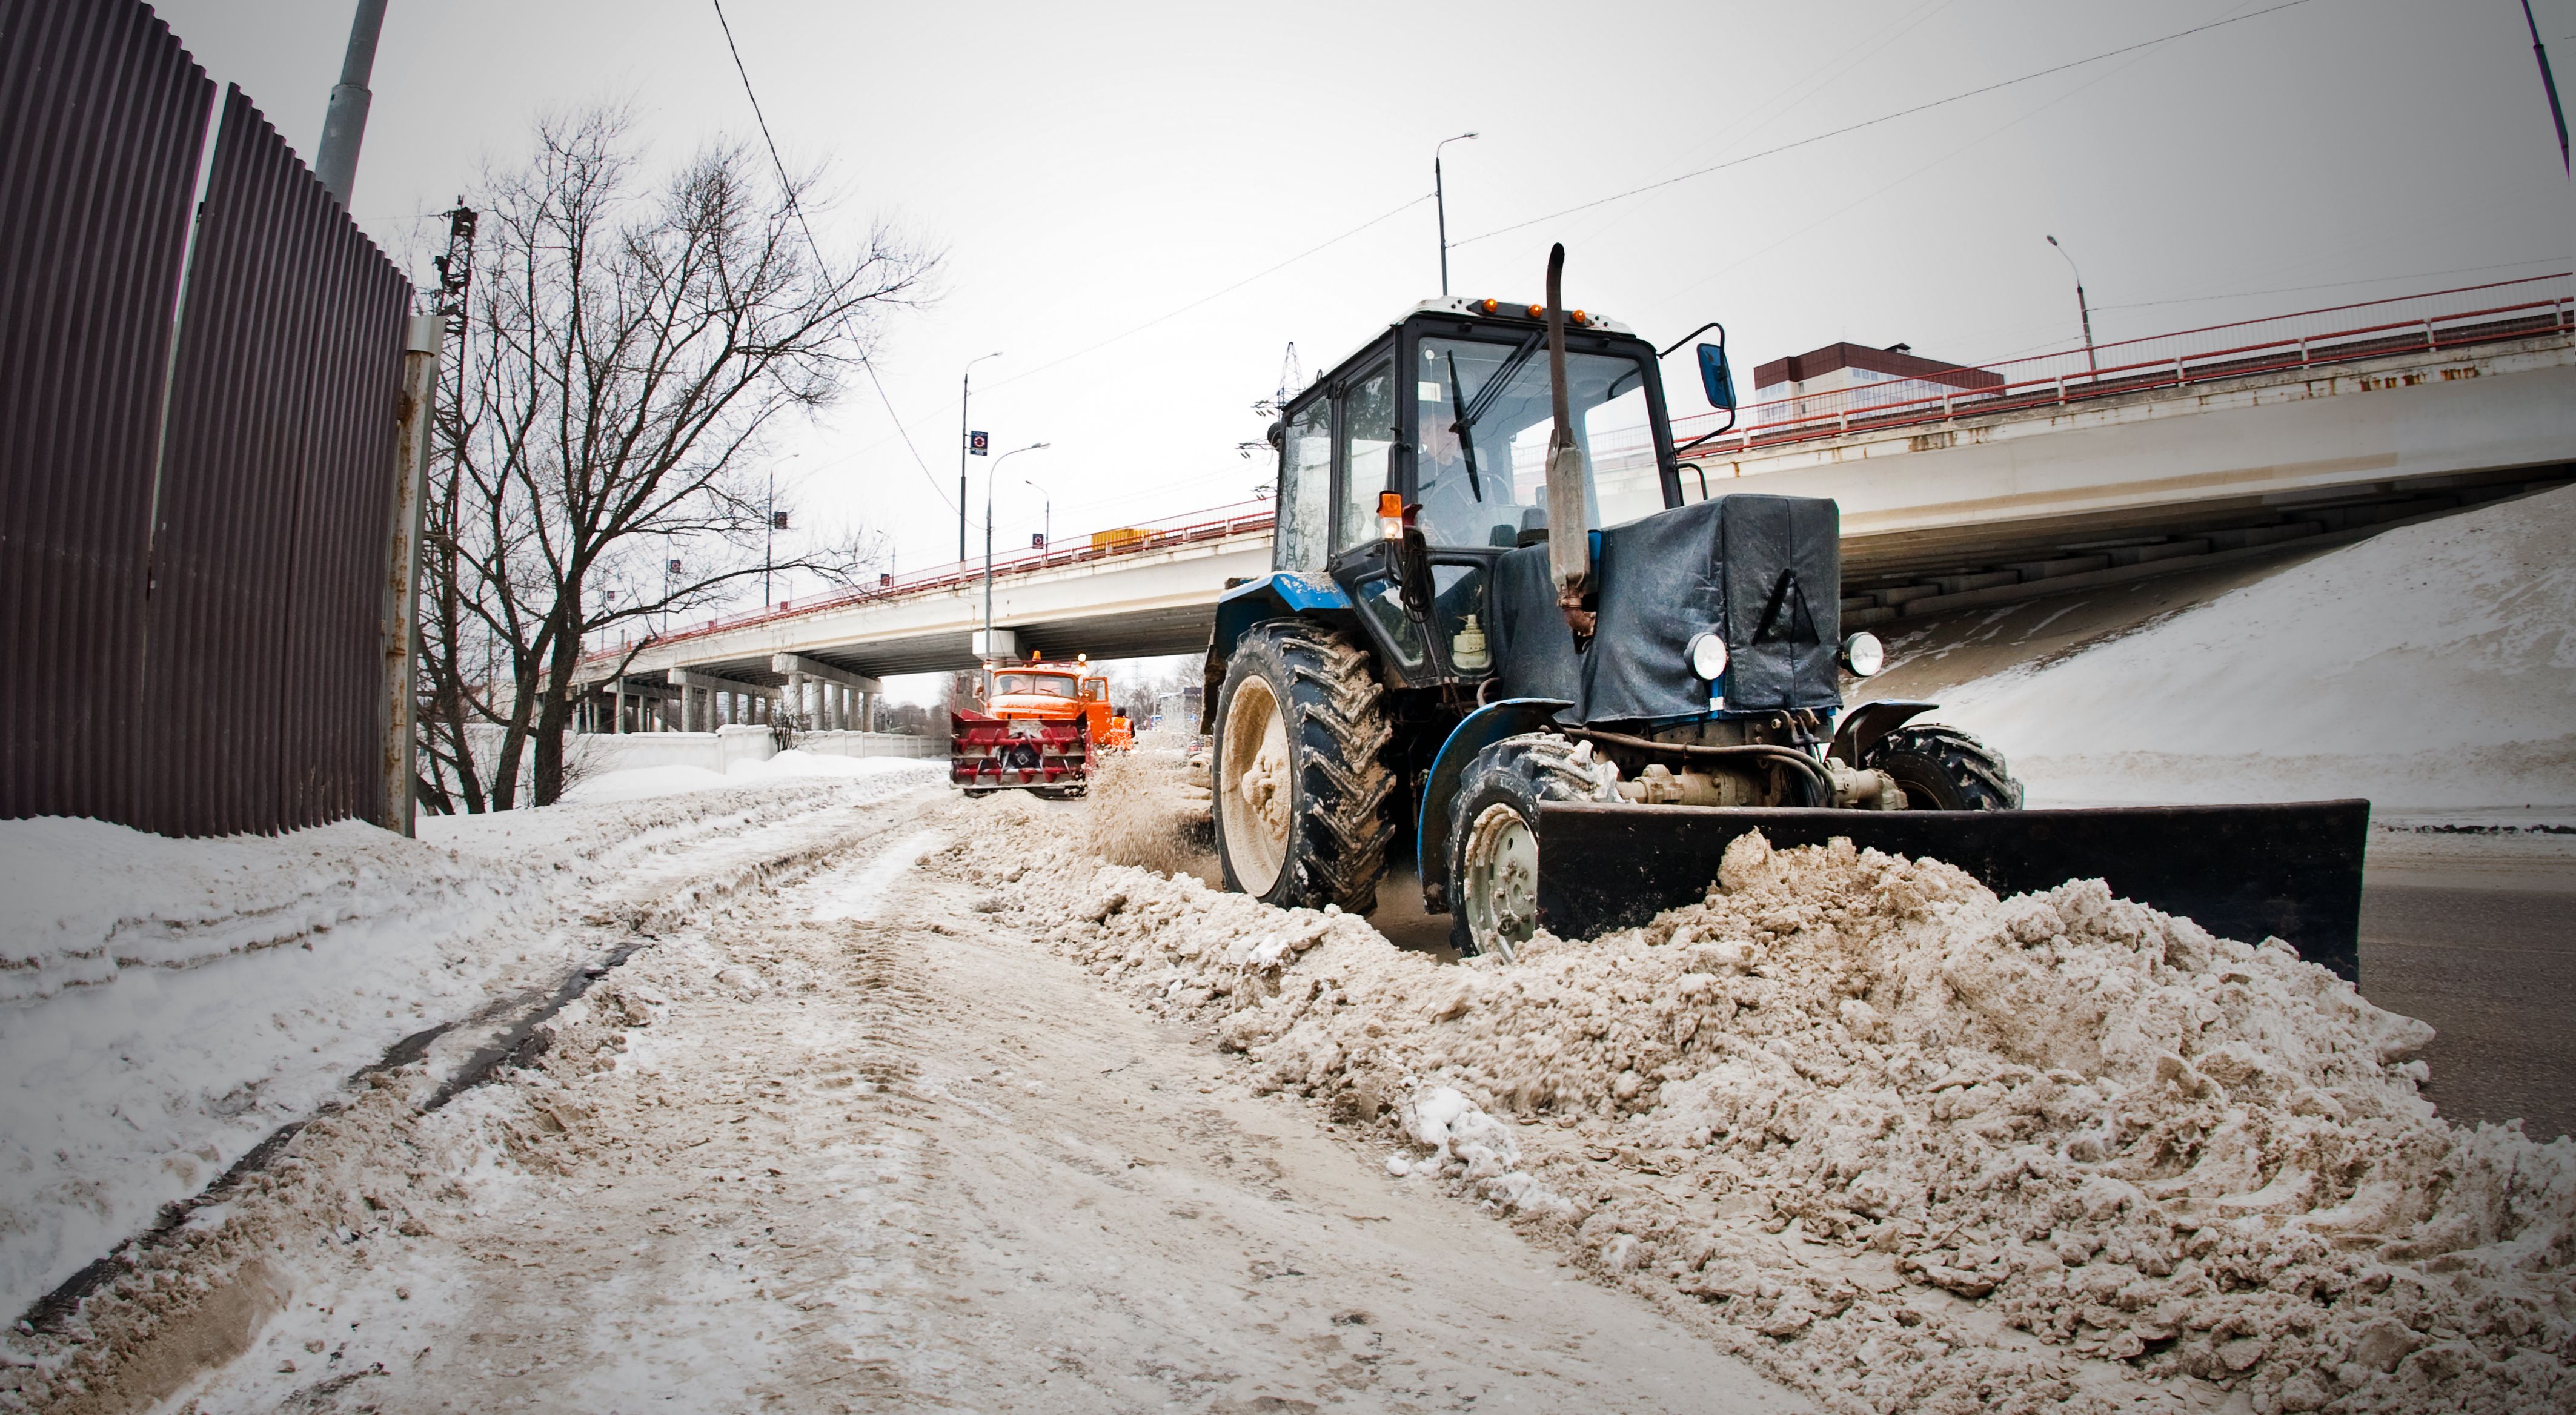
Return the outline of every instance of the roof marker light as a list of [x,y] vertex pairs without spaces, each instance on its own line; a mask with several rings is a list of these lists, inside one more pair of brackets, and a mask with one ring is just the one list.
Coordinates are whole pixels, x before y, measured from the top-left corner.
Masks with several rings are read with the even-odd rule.
[[1474,303],[1483,313],[1490,314],[1495,313],[1499,307],[1499,301],[1493,298],[1487,298]]

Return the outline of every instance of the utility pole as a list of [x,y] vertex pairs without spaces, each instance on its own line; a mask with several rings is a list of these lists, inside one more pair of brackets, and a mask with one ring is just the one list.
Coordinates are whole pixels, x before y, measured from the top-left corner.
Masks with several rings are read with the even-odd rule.
[[368,85],[387,0],[358,0],[339,82],[331,91],[315,165],[316,175],[345,212],[350,206],[357,163],[371,99]]
[[2091,381],[2098,383],[2099,374],[2094,341],[2089,319],[2089,306],[2080,273],[2071,256],[2053,234],[2045,237],[2050,246],[2057,249],[2066,260],[2075,278],[2081,324]]
[[961,377],[960,466],[960,490],[958,500],[960,519],[959,562],[962,566],[967,559],[968,511],[968,491],[967,458],[970,452],[971,434],[968,426],[971,395],[971,371],[974,364],[987,359],[1001,356],[1001,351],[995,351],[969,360]]
[[1051,444],[1039,442],[1007,452],[996,458],[988,468],[984,548],[984,634],[985,658],[990,659],[993,639],[992,586],[993,582],[992,534],[993,530],[993,484],[1000,462],[1025,451],[1044,449]]
[[1449,294],[1449,282],[1446,255],[1448,244],[1445,234],[1445,188],[1443,180],[1440,152],[1449,142],[1475,139],[1480,135],[1472,131],[1445,139],[1435,145],[1435,205],[1438,216],[1440,251],[1441,294],[1445,299]]

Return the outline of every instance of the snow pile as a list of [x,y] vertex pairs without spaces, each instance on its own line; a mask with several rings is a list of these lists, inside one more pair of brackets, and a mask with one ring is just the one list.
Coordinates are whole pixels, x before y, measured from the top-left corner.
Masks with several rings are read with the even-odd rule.
[[1360,919],[1286,910],[1088,858],[996,810],[945,855],[949,867],[1013,889],[1013,908],[1095,971],[1209,1027],[1271,1086],[1312,1096],[1338,1120],[1391,1127],[1416,1144],[1387,1167],[1436,1175],[1570,1249],[1587,1267],[1701,1311],[1719,1335],[1779,1376],[1872,1409],[2121,1409],[2213,1381],[2268,1412],[2576,1408],[2576,1143],[2533,1144],[2512,1127],[2451,1128],[2417,1094],[2428,1027],[2384,1012],[2283,947],[2230,942],[2081,882],[2004,902],[1951,866],[1835,847],[1772,852],[1756,836],[1738,843],[1706,901],[1597,942],[1534,941],[1514,966],[1445,966],[1390,946]]
[[[150,1222],[161,1205],[191,1196],[280,1125],[310,1115],[400,1039],[469,1018],[501,993],[548,990],[597,943],[566,927],[567,916],[650,917],[710,888],[735,887],[797,851],[822,848],[799,823],[819,811],[878,799],[937,778],[928,764],[900,763],[857,782],[835,775],[629,802],[423,820],[418,841],[350,822],[272,837],[172,840],[92,820],[52,818],[0,822],[0,1039],[0,1302],[10,1316]],[[685,869],[655,858],[685,852]]]
[[2004,750],[2038,805],[2078,801],[2210,801],[2367,796],[2380,806],[2439,808],[2576,804],[2576,487],[2400,528],[2333,552],[2061,661],[1998,675],[1945,695],[1941,715]]

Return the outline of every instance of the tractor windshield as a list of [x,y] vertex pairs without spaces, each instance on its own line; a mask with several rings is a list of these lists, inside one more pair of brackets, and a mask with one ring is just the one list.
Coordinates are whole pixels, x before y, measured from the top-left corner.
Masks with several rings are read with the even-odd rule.
[[1016,695],[1030,695],[1072,699],[1077,696],[1076,681],[1072,677],[1049,674],[1022,673],[996,673],[994,680],[994,691],[997,696]]
[[[1420,437],[1419,526],[1434,546],[1516,546],[1524,531],[1544,524],[1546,452],[1554,415],[1544,334],[1534,332],[1518,344],[1447,338],[1422,338],[1415,376]],[[1591,529],[1620,524],[1664,509],[1663,489],[1641,358],[1569,351],[1566,359],[1570,420],[1590,475],[1585,504]]]

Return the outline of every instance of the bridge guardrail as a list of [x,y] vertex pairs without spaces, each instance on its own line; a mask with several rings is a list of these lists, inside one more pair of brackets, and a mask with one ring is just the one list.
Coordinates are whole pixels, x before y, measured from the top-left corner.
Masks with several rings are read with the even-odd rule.
[[[1113,542],[1024,551],[994,558],[991,569],[995,579],[1047,569],[1153,552],[1205,541],[1270,531],[1274,518],[1267,502],[1245,502],[1161,518],[1131,528],[1142,534]],[[852,605],[980,584],[985,576],[981,560],[895,577],[891,583],[851,588],[816,598],[722,616],[651,638],[648,643],[676,644],[758,623],[802,617]],[[583,664],[616,660],[634,647],[631,642],[583,656]]]
[[[2063,350],[1959,370],[1962,387],[1912,378],[1758,402],[1742,409],[1745,429],[1702,444],[1688,456],[1722,455],[1844,435],[2104,397],[2285,369],[2337,364],[2398,353],[2445,350],[2576,329],[2576,291],[2567,272],[2340,305]],[[1716,413],[1675,419],[1677,441]]]

